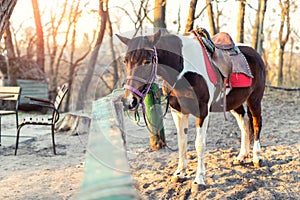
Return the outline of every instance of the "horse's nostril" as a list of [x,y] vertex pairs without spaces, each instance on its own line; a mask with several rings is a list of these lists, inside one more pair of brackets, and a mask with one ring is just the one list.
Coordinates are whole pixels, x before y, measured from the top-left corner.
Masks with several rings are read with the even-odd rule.
[[137,107],[138,101],[136,97],[133,97],[131,103],[129,105],[129,109],[133,110]]
[[126,100],[125,98],[121,98],[121,103],[122,101],[123,105],[125,104]]
[[123,106],[125,109],[125,110],[129,109],[129,104],[127,99],[126,98],[122,98],[121,101],[123,105]]
[[136,97],[132,97],[131,99],[126,98],[122,98],[121,101],[122,102],[125,109],[125,110],[130,109],[128,110],[133,110],[137,107],[138,103],[138,99]]

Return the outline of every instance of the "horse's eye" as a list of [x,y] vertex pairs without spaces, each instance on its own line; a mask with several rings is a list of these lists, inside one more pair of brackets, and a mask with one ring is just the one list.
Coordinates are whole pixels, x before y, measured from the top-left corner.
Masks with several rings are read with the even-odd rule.
[[126,56],[123,61],[123,62],[125,65],[128,61],[128,57]]
[[143,65],[147,65],[151,64],[151,60],[144,60],[143,63]]

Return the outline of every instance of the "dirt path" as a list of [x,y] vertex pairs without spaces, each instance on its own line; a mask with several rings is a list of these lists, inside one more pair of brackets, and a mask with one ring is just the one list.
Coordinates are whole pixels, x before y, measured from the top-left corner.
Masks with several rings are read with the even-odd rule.
[[[207,181],[207,186],[200,191],[196,198],[199,199],[300,199],[300,94],[295,92],[273,91],[267,89],[263,103],[263,127],[261,135],[262,153],[264,160],[261,168],[257,169],[252,166],[251,160],[243,166],[233,166],[232,161],[239,152],[240,142],[240,134],[234,118],[228,113],[227,116],[229,120],[225,122],[222,114],[212,114],[207,135],[207,151],[205,156]],[[147,149],[148,143],[147,135],[139,133],[141,131],[129,132],[127,142],[130,154],[130,163],[132,167],[134,179],[137,181],[137,188],[141,195],[142,199],[191,199],[190,186],[193,180],[197,163],[196,154],[194,146],[195,132],[195,127],[191,124],[189,128],[188,153],[189,162],[188,175],[187,179],[177,183],[172,183],[170,179],[177,166],[177,153],[166,149],[156,152],[151,152]],[[168,145],[177,149],[175,130],[170,128],[166,130],[167,134]],[[168,127],[172,127],[170,116],[167,117],[166,123]]]
[[[83,176],[83,165],[85,157],[85,149],[87,144],[88,134],[79,135],[73,135],[70,133],[56,133],[56,144],[57,155],[53,155],[52,150],[50,131],[42,134],[44,130],[39,129],[35,127],[24,130],[24,134],[29,135],[35,134],[35,138],[19,144],[18,155],[14,157],[14,145],[10,146],[0,146],[0,199],[13,200],[33,200],[42,199],[46,200],[53,199],[53,200],[68,199],[72,196],[79,190]],[[11,128],[15,128],[14,121],[12,120]],[[6,140],[8,138],[3,137],[2,140]]]
[[[238,154],[240,143],[240,134],[234,118],[227,113],[228,121],[224,121],[223,114],[212,114],[207,137],[207,150],[205,156],[207,179],[207,186],[198,193],[197,199],[300,199],[300,107],[300,94],[293,92],[271,91],[267,90],[265,96],[263,104],[263,129],[261,135],[263,165],[259,170],[252,167],[251,160],[244,166],[232,166],[233,159]],[[83,176],[83,165],[88,137],[88,133],[79,136],[59,133],[56,136],[58,156],[53,156],[51,147],[50,133],[39,135],[41,129],[31,129],[32,133],[37,133],[35,139],[21,144],[17,156],[13,156],[14,146],[0,146],[0,199],[13,200],[17,199],[28,200],[43,199],[48,200],[73,199],[80,187]],[[187,179],[177,183],[172,183],[170,179],[177,166],[177,153],[165,148],[157,152],[149,152],[148,147],[148,134],[145,128],[140,128],[128,121],[126,121],[128,155],[136,185],[142,199],[191,199],[190,186],[195,174],[197,160],[194,146],[195,132],[195,127],[191,124],[189,128],[188,150],[189,165]],[[165,123],[168,145],[172,148],[177,148],[177,140],[173,122],[168,114]],[[10,123],[5,124],[5,128],[15,128],[13,119]]]

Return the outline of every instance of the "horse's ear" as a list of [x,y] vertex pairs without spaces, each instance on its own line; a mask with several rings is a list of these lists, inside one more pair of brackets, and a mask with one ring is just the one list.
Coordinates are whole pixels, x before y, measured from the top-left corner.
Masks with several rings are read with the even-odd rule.
[[128,45],[128,42],[131,40],[128,38],[124,37],[117,34],[116,35],[120,40],[121,41],[125,44]]
[[161,30],[159,30],[159,31],[154,34],[155,35],[149,36],[149,39],[153,46],[157,43],[161,36]]

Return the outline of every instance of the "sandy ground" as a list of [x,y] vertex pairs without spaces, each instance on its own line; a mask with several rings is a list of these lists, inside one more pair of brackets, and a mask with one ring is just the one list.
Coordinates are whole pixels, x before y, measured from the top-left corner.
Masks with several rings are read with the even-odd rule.
[[[85,158],[85,149],[87,144],[88,134],[84,134],[76,135],[70,132],[56,133],[56,150],[58,155],[53,155],[50,131],[50,127],[38,126],[24,126],[21,131],[22,141],[19,145],[17,156],[14,156],[15,144],[15,137],[2,136],[2,145],[0,148],[0,199],[18,199],[22,200],[51,199],[55,200],[64,199],[68,199],[72,196],[79,190],[83,176],[83,165]],[[7,116],[2,118],[2,135],[16,135],[14,116]],[[25,115],[21,113],[20,120]]]
[[[223,114],[212,114],[207,137],[207,150],[205,156],[207,179],[207,185],[201,189],[196,199],[300,199],[300,92],[271,91],[267,89],[263,103],[263,127],[261,136],[263,164],[261,168],[255,169],[252,165],[251,160],[243,166],[233,166],[232,161],[239,151],[240,141],[240,133],[234,118],[228,112],[227,116],[228,121],[224,121]],[[22,131],[23,135],[27,135],[33,138],[21,143],[18,151],[18,155],[14,157],[14,138],[2,137],[3,144],[0,148],[0,199],[72,199],[79,190],[83,176],[83,165],[88,137],[88,134],[56,133],[57,151],[58,155],[53,156],[49,128],[33,127]],[[195,126],[191,122],[189,127],[188,154],[189,159],[188,178],[177,183],[171,183],[171,177],[177,166],[177,152],[169,149],[165,149],[155,152],[148,151],[149,141],[146,129],[138,127],[127,120],[126,125],[127,151],[137,189],[142,199],[191,199],[190,186],[195,175],[197,158],[194,146],[195,132]],[[173,122],[168,114],[165,120],[167,143],[170,148],[177,149],[177,140]],[[15,135],[15,128],[13,117],[4,122],[6,117],[2,118],[2,135],[10,132]]]
[[[233,166],[232,163],[235,157],[239,153],[240,143],[240,133],[235,120],[231,114],[227,114],[228,121],[224,121],[223,114],[212,113],[207,136],[207,151],[205,155],[207,185],[201,189],[197,196],[192,198],[191,193],[191,184],[195,176],[195,172],[197,164],[196,154],[194,146],[195,134],[195,127],[192,119],[189,127],[188,152],[189,165],[187,172],[187,178],[176,183],[171,182],[171,177],[177,167],[177,153],[169,149],[165,149],[158,152],[151,152],[146,147],[149,143],[146,134],[140,135],[144,131],[133,132],[127,131],[127,144],[130,152],[129,156],[134,178],[137,182],[136,186],[140,193],[142,199],[253,199],[300,199],[300,92],[272,91],[267,88],[263,103],[263,128],[261,134],[261,143],[262,145],[261,154],[264,160],[261,168],[257,169],[252,166],[251,158],[245,165]],[[168,146],[173,149],[177,149],[177,142],[176,131],[173,127],[171,117],[167,115],[166,124],[166,136]]]

